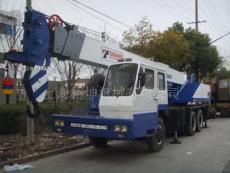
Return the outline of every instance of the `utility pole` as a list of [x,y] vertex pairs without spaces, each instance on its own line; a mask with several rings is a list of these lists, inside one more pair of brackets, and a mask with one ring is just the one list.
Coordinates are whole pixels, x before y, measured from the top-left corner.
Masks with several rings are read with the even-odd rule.
[[[198,12],[199,11],[198,8],[198,0],[195,0],[195,21],[194,22],[190,22],[187,24],[195,24],[195,29],[198,33],[199,29],[198,27],[199,23],[205,23],[206,21],[205,20],[201,21],[199,21]],[[197,69],[197,61],[198,57],[194,57],[195,72],[197,80],[199,80],[199,69]]]
[[199,21],[198,12],[198,0],[195,0],[195,21],[193,22],[189,22],[186,24],[195,24],[195,29],[198,33],[199,28],[198,27],[199,23],[205,23],[206,21],[205,20]]
[[26,7],[28,8],[32,8],[32,4],[31,0],[26,0]]
[[[27,114],[27,144],[32,144],[30,143],[34,141],[34,119],[30,118]],[[26,6],[27,10],[33,9],[32,8],[32,4],[31,0],[26,0]],[[32,114],[34,110],[33,111],[33,106],[28,97],[27,98],[27,106],[32,108],[31,111],[32,109]],[[32,70],[31,67],[27,66],[26,67],[26,71],[30,71]]]
[[195,0],[195,28],[198,33],[198,21],[199,23],[198,18],[198,0]]

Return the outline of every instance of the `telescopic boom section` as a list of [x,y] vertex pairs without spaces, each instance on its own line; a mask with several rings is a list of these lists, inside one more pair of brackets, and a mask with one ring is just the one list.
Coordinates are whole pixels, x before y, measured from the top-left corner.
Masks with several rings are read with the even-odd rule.
[[[80,62],[86,64],[93,65],[101,67],[106,67],[119,61],[123,61],[130,60],[138,62],[149,63],[153,65],[164,69],[168,72],[171,80],[177,79],[179,83],[183,83],[186,76],[182,73],[169,68],[169,66],[164,64],[155,62],[142,57],[131,53],[124,50],[119,47],[118,43],[106,36],[105,33],[100,34],[86,29],[78,26],[69,24],[61,19],[58,15],[53,15],[48,18],[46,15],[34,10],[25,12],[24,30],[23,45],[23,52],[10,52],[6,54],[5,59],[14,62],[21,63],[25,65],[34,66],[39,65],[37,66],[49,65],[50,61],[50,57],[56,57],[61,60],[67,60]],[[173,74],[182,75],[182,78],[174,78]]]

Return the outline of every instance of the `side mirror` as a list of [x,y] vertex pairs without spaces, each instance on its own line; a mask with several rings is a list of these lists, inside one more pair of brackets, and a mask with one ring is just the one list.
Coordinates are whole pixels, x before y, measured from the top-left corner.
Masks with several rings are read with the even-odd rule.
[[145,84],[145,73],[141,73],[138,75],[138,79],[140,83],[140,87],[143,87]]

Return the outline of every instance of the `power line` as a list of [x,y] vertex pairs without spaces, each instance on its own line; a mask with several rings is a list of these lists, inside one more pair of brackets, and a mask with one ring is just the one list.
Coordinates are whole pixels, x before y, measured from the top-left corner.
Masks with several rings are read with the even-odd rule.
[[[76,4],[75,4],[70,0],[66,0],[67,4],[68,2],[69,4],[74,6],[81,10],[89,15],[102,22],[107,23],[107,22],[93,14],[89,12],[83,8],[79,6]],[[72,7],[72,6],[71,5],[71,7]]]
[[[216,22],[212,20],[215,18],[208,8],[207,7],[206,5],[200,2],[200,8],[202,9],[201,11],[203,14],[207,19],[208,20],[208,24],[210,24],[210,27],[207,28],[210,29],[216,33],[220,33],[223,31],[221,30],[220,29],[220,28],[216,26]],[[210,16],[211,14],[212,16],[212,17]]]
[[[211,4],[210,4],[205,1],[203,2],[206,4],[203,4],[206,11],[207,9],[208,11],[208,13],[209,15],[206,15],[210,17],[210,14],[212,16],[210,20],[212,22],[212,26],[208,28],[214,29],[214,28],[216,29],[216,33],[218,33],[217,36],[219,33],[223,33],[223,31],[224,31],[228,32],[229,30],[229,28],[228,30],[226,26],[222,21],[222,20],[219,16],[216,10],[214,8],[212,3],[212,7],[211,5],[212,9],[210,7]],[[229,41],[230,39],[230,37],[228,37],[226,41]],[[219,24],[216,23],[218,22]]]
[[110,23],[108,23],[108,22],[104,20],[89,12],[83,8],[79,6],[76,4],[75,4],[70,0],[66,0],[67,4],[68,2],[69,4],[74,6],[86,13],[91,16],[104,23],[107,24],[111,25],[113,28],[123,32],[123,30],[122,30],[118,27]]
[[[163,9],[166,8],[168,9],[167,12],[170,13],[177,18],[177,20],[182,22],[186,22],[185,16],[183,15],[178,15],[177,11],[178,12],[180,13],[180,11],[176,8],[172,8],[172,5],[169,5],[168,2],[164,2],[156,0],[154,1],[147,1],[149,2],[143,1],[136,1],[132,0],[132,2],[144,5],[154,5],[154,6],[156,5]],[[180,18],[180,19],[178,18],[179,16]]]
[[211,8],[210,7],[209,2],[208,4],[205,0],[203,5],[206,7],[204,7],[207,11],[210,17],[211,15],[212,17],[213,26],[215,26],[219,32],[222,32],[222,30],[219,26],[221,25],[216,25],[217,21],[218,23],[219,21],[214,14]]
[[129,27],[130,29],[130,26],[121,21],[118,20],[104,13],[102,13],[102,12],[95,9],[83,3],[76,0],[71,0],[91,10],[109,19],[122,25],[126,27]]
[[222,25],[224,29],[228,30],[226,26],[222,21],[214,7],[212,1],[209,0],[210,4],[210,5],[212,8],[220,24]]
[[[179,3],[182,3],[181,5],[182,5],[183,8],[184,9],[186,14],[188,14],[189,17],[189,19],[192,18],[190,16],[193,16],[195,14],[193,12],[195,10],[193,8],[191,9],[190,5],[189,7],[186,5],[186,3],[184,2],[184,0],[181,1],[181,0],[179,0]],[[183,5],[182,5],[183,4]],[[191,10],[190,10],[191,9]],[[188,13],[189,13],[189,14]]]
[[179,15],[177,14],[180,13],[180,12],[177,7],[175,8],[172,7],[175,5],[169,5],[169,3],[164,1],[165,2],[156,0],[155,2],[160,6],[163,8],[164,8],[164,7],[168,9],[168,13],[170,10],[170,13],[174,15],[177,19],[178,17],[179,16],[181,20],[181,21],[186,22],[186,19],[184,15]]
[[[184,1],[179,0],[179,2],[177,2],[176,0],[174,1],[168,1],[170,2],[174,5],[171,6],[174,7],[173,9],[177,10],[178,12],[180,8],[180,14],[182,11],[184,18],[186,14],[186,16],[187,20],[191,20],[191,15],[192,17],[194,13],[187,8],[186,5],[183,5],[184,3]],[[182,3],[183,1],[183,4]]]
[[214,40],[209,43],[210,44],[211,44],[227,36],[228,35],[230,35],[230,32],[227,33]]

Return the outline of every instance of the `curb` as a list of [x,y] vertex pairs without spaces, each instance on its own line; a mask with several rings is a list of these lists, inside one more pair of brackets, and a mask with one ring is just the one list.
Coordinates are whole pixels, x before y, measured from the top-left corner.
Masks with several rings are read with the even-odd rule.
[[18,164],[27,162],[31,161],[35,161],[43,158],[55,155],[67,152],[80,149],[87,147],[88,147],[92,144],[86,143],[79,143],[79,144],[67,147],[66,147],[59,149],[43,152],[36,155],[27,156],[22,158],[9,160],[8,161],[0,162],[0,168],[2,168],[6,165],[8,165],[14,163],[18,163]]

